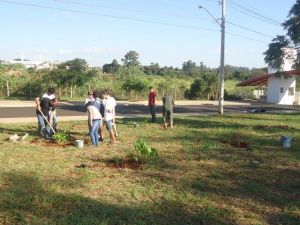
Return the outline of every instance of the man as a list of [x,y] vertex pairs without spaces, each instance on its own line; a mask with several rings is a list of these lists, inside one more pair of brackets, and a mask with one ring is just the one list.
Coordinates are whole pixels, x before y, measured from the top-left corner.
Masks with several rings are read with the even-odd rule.
[[104,115],[104,106],[100,91],[96,90],[93,93],[93,100],[94,98],[93,104],[98,110],[101,115],[101,119],[99,127],[99,141],[103,141],[103,120],[102,122]]
[[165,94],[162,100],[163,102],[163,113],[164,127],[167,128],[169,124],[170,128],[173,128],[173,109],[174,101],[171,96]]
[[148,97],[148,106],[150,111],[151,117],[152,115],[151,122],[154,123],[156,122],[156,102],[155,104],[156,98],[156,93],[153,88],[154,87],[149,87],[150,91]]
[[49,124],[53,124],[53,129],[56,130],[57,124],[56,111],[55,107],[57,104],[57,100],[55,97],[55,89],[53,88],[49,88],[45,94],[41,97],[37,97],[35,100],[37,108],[36,112],[38,120],[39,132],[41,135],[47,139],[49,139],[51,135],[51,129],[49,125]]
[[115,144],[116,142],[114,130],[114,124],[115,110],[116,102],[114,98],[110,96],[110,93],[108,89],[106,89],[103,91],[104,105],[104,119],[106,122],[106,127],[110,135],[110,140],[111,144]]

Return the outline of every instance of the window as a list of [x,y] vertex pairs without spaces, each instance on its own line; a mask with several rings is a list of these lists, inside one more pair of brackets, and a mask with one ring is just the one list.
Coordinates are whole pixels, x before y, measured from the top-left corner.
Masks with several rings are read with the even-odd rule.
[[289,96],[293,96],[294,94],[294,87],[290,87],[288,90],[288,94]]
[[284,88],[282,86],[280,89],[280,93],[283,93],[284,92]]

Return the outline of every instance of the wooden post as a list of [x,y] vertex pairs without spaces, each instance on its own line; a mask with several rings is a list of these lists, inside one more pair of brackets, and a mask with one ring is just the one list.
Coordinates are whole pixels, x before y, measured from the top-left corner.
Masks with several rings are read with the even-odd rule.
[[6,80],[6,85],[7,97],[10,97],[10,93],[9,84],[8,80]]

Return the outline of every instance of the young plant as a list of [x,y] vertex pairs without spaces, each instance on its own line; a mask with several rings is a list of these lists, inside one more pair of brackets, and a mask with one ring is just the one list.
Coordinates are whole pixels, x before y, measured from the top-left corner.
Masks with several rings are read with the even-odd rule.
[[136,161],[144,161],[148,159],[153,159],[158,157],[158,153],[156,149],[148,146],[145,139],[141,138],[134,142],[134,146],[137,153],[137,157],[135,157]]
[[67,143],[65,142],[69,141],[69,133],[66,131],[62,131],[64,132],[59,132],[52,135],[52,138],[54,142],[59,143]]

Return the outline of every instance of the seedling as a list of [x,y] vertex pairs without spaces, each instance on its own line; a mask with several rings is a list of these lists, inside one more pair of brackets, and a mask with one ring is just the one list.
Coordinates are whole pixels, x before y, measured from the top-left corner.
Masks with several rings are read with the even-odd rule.
[[154,159],[158,157],[158,153],[156,149],[148,146],[145,139],[142,138],[134,142],[134,146],[137,153],[137,156],[135,158],[136,161],[144,161],[148,159]]
[[54,142],[59,143],[67,143],[65,142],[69,141],[69,139],[70,137],[68,132],[66,131],[62,131],[64,132],[61,132],[53,134],[52,138]]

